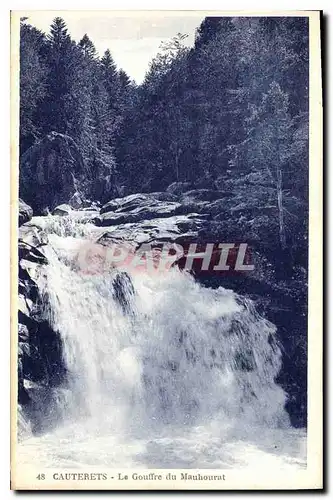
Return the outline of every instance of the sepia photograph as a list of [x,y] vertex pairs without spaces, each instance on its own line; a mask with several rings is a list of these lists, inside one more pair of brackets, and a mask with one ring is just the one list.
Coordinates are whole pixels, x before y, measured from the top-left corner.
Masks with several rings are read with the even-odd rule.
[[321,237],[322,128],[320,40],[320,11],[268,12],[264,13],[185,11],[11,11],[12,61],[12,271],[12,489],[297,489],[322,487],[321,412]]

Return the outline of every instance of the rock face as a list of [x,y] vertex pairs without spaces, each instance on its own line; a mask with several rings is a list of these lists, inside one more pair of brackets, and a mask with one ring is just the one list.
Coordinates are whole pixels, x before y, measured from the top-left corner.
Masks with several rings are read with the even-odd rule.
[[27,222],[31,219],[33,215],[33,211],[31,207],[24,202],[23,200],[19,199],[19,226]]
[[152,206],[157,205],[157,201],[177,201],[176,197],[167,193],[161,193],[157,192],[155,193],[143,194],[139,193],[137,194],[133,194],[120,198],[116,198],[110,201],[103,206],[100,211],[101,214],[113,212],[118,212],[128,213],[135,209],[144,208],[148,211]]
[[18,312],[18,396],[19,404],[25,405],[28,411],[33,409],[33,398],[31,398],[31,387],[36,392],[46,386],[50,387],[58,385],[64,377],[64,369],[61,356],[61,348],[59,335],[52,330],[45,312],[45,297],[42,297],[38,285],[38,278],[43,275],[48,261],[44,253],[44,249],[48,242],[48,237],[39,227],[30,222],[29,225],[22,225],[19,230],[18,249],[19,253]]
[[32,206],[35,214],[41,214],[46,208],[53,210],[57,205],[67,202],[77,192],[77,181],[84,168],[83,159],[81,154],[76,144],[72,138],[63,134],[52,132],[27,150],[21,159],[20,166],[20,195],[28,203]]
[[131,243],[135,248],[145,243],[151,244],[152,246],[164,243],[177,243],[181,244],[189,242],[196,241],[199,229],[204,225],[204,219],[198,215],[192,214],[185,215],[174,216],[167,218],[155,218],[155,219],[139,221],[135,223],[127,223],[121,224],[116,227],[106,228],[102,235],[98,239],[96,242],[107,246],[116,242],[126,242]]
[[172,201],[167,201],[166,198],[170,199],[168,195],[162,197],[160,193],[152,193],[148,195],[144,194],[129,195],[123,198],[117,198],[111,201],[102,207],[100,214],[95,220],[96,226],[112,226],[156,219],[168,218],[193,212],[195,208],[199,208],[199,206],[189,205],[183,204],[175,200],[175,196],[171,196]]

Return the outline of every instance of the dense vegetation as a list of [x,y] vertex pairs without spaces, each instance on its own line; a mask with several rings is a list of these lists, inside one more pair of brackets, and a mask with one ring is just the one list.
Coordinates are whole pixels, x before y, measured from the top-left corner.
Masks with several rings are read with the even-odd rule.
[[306,18],[206,18],[198,29],[194,49],[185,48],[182,42],[186,35],[178,34],[168,43],[161,46],[161,51],[152,62],[143,83],[138,86],[132,82],[124,71],[117,69],[109,50],[100,58],[93,44],[86,34],[78,44],[72,40],[62,19],[56,17],[47,36],[23,20],[21,24],[21,108],[20,148],[22,154],[38,140],[53,131],[70,136],[77,144],[84,160],[84,171],[80,179],[81,189],[93,197],[98,197],[97,180],[108,183],[107,197],[134,192],[163,190],[174,181],[188,182],[197,187],[238,190],[240,207],[259,210],[262,225],[266,221],[279,235],[280,245],[283,250],[303,233],[307,202],[308,131],[308,39]]

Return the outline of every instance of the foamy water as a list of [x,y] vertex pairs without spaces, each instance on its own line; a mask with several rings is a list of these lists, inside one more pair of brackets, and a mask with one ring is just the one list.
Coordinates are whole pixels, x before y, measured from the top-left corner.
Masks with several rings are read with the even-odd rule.
[[304,431],[291,428],[285,408],[286,394],[275,382],[281,366],[281,353],[275,338],[275,326],[259,316],[251,302],[234,294],[231,290],[204,288],[189,275],[176,269],[152,277],[144,273],[128,275],[111,270],[94,274],[84,273],[77,265],[78,252],[89,238],[89,226],[72,222],[64,230],[49,217],[50,223],[42,222],[51,239],[47,251],[49,263],[40,279],[39,288],[47,299],[46,313],[53,328],[60,333],[63,345],[63,356],[68,375],[64,386],[56,389],[47,423],[37,436],[26,431],[18,449],[18,458],[21,463],[39,463],[43,466],[79,467],[104,465],[108,467],[203,468],[258,467],[262,464],[280,468],[304,467],[306,458],[306,437]]

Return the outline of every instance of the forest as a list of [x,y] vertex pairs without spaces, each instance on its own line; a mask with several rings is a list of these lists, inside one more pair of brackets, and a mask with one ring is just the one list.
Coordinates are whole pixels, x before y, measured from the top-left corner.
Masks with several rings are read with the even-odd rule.
[[20,147],[21,155],[35,142],[52,131],[67,134],[74,139],[82,152],[85,165],[84,179],[88,192],[92,179],[111,177],[110,191],[118,192],[152,191],[165,188],[174,181],[183,181],[206,187],[227,182],[259,187],[261,197],[269,198],[269,192],[280,184],[284,194],[284,204],[288,212],[297,214],[300,204],[306,197],[307,173],[308,75],[308,45],[307,18],[206,18],[197,31],[194,48],[187,48],[182,43],[187,34],[178,34],[168,43],[162,44],[160,52],[152,61],[142,84],[137,86],[122,69],[118,69],[108,49],[101,58],[87,34],[77,44],[71,38],[63,19],[55,18],[47,36],[21,19]]
[[[296,265],[307,267],[308,165],[308,18],[280,17],[245,18],[206,17],[197,30],[194,47],[185,47],[186,34],[177,33],[169,42],[161,44],[160,51],[151,62],[142,84],[138,85],[130,79],[124,70],[118,69],[109,49],[100,57],[87,33],[77,44],[71,37],[63,19],[55,18],[47,35],[30,25],[27,18],[21,19],[20,118],[20,191],[34,209],[30,186],[34,187],[39,178],[48,176],[37,168],[30,176],[25,158],[31,154],[33,147],[51,133],[65,134],[80,153],[74,167],[63,162],[60,168],[75,179],[75,187],[82,197],[105,203],[116,196],[163,191],[175,182],[174,190],[205,189],[218,190],[232,195],[218,215],[228,223],[227,233],[237,241],[272,241],[282,264],[282,274]],[[49,191],[65,189],[54,177]]]

